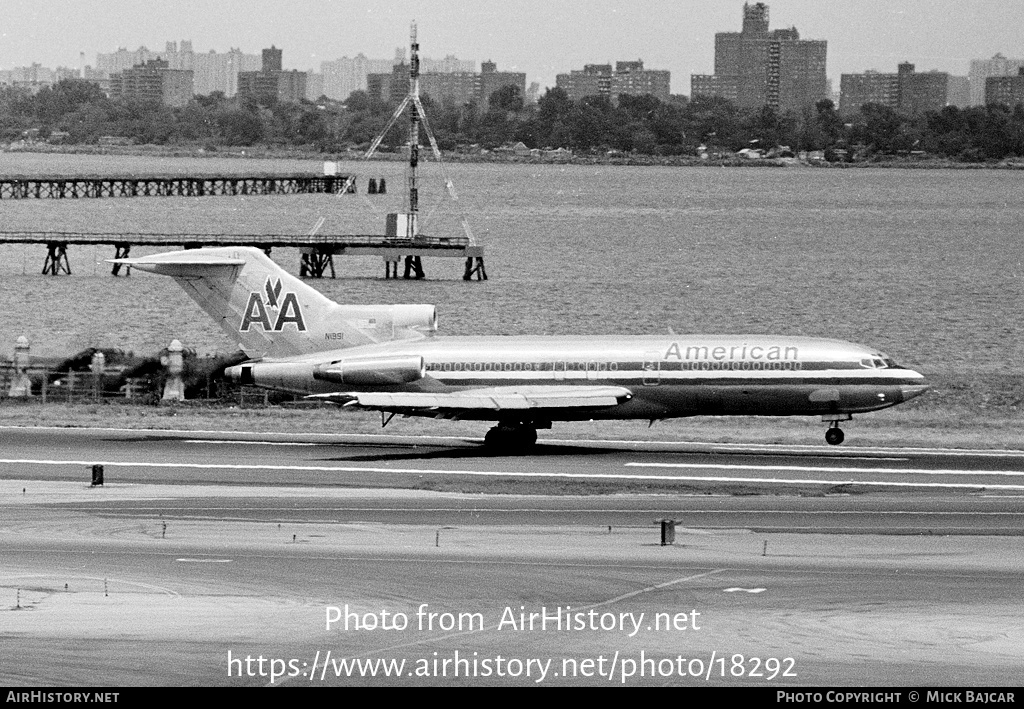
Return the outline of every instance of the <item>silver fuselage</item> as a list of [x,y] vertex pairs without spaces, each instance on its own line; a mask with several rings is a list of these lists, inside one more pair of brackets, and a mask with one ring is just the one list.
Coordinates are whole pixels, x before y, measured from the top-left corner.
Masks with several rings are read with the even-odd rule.
[[[508,387],[579,386],[614,386],[626,388],[633,396],[620,404],[596,409],[547,409],[536,413],[537,420],[618,419],[657,419],[702,415],[825,415],[867,412],[899,404],[927,390],[922,374],[899,366],[878,350],[839,340],[758,335],[623,336],[430,337],[416,340],[398,341],[259,362],[230,369],[228,375],[257,385],[306,395],[336,392],[450,392]],[[355,360],[372,360],[380,358],[422,358],[424,377],[404,383],[355,386],[328,381],[313,374],[319,368]],[[497,411],[449,412],[440,407],[410,414],[500,421],[509,415]],[[529,412],[516,412],[515,417],[530,419]]]

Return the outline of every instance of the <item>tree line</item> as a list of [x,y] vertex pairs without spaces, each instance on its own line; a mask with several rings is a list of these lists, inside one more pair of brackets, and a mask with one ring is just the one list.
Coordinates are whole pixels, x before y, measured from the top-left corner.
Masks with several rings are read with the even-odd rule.
[[[526,105],[517,87],[506,87],[493,93],[486,106],[433,101],[428,95],[422,97],[429,122],[443,150],[490,149],[520,141],[530,148],[566,148],[578,153],[617,153],[656,156],[694,155],[702,146],[710,152],[728,153],[749,147],[787,146],[794,151],[826,151],[826,158],[887,156],[919,152],[965,162],[978,162],[1024,155],[1024,107],[989,106],[964,108],[950,107],[911,116],[879,104],[866,104],[855,116],[841,116],[830,99],[798,112],[779,112],[771,108],[746,109],[720,98],[674,96],[666,103],[652,96],[620,96],[617,106],[604,97],[590,96],[574,101],[560,88],[548,89],[535,105]],[[31,137],[70,144],[96,144],[102,136],[116,136],[144,144],[215,148],[231,146],[304,147],[329,154],[367,146],[386,125],[395,107],[357,91],[342,103],[323,97],[315,102],[256,101],[252,97],[196,96],[186,106],[174,108],[153,102],[108,98],[93,82],[65,80],[32,94],[14,87],[0,88],[0,142],[9,143]],[[395,148],[407,140],[404,122],[398,121],[384,141]]]

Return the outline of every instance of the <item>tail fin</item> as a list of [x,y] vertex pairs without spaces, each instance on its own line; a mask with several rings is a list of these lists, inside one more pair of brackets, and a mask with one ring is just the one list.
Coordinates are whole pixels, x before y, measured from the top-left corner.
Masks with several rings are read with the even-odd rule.
[[251,358],[276,358],[344,348],[392,340],[417,339],[436,331],[436,312],[432,305],[342,305],[334,302],[283,269],[260,250],[252,247],[220,247],[172,252],[136,258],[115,259],[110,261],[172,277],[220,326]]

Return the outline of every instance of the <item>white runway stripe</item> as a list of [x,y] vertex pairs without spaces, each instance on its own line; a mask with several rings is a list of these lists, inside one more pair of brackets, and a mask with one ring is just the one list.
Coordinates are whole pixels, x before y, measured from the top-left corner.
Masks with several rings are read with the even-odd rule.
[[[889,454],[893,455],[922,454],[955,457],[977,456],[1000,457],[1024,457],[1024,449],[976,449],[903,446],[899,447],[851,446],[847,448],[830,449],[819,445],[744,443],[719,443],[696,441],[664,441],[590,438],[582,439],[544,439],[540,442],[546,444],[572,445],[589,443],[637,446],[664,446],[704,450],[741,451],[790,452],[801,453],[808,452],[822,454],[825,450],[829,456],[844,457],[851,454]],[[65,427],[0,425],[0,430],[54,431],[59,433],[104,432],[123,434],[147,434],[172,438],[188,437],[196,440],[216,440],[212,439],[195,439],[196,435],[210,435],[232,440],[242,436],[254,436],[263,440],[270,436],[284,439],[293,438],[303,441],[316,440],[326,443],[350,443],[354,440],[364,440],[372,444],[385,440],[445,441],[456,442],[479,442],[479,438],[454,437],[441,435],[410,435],[388,436],[372,433],[269,433],[265,431],[232,431],[213,429],[197,429],[189,431],[165,429],[105,427],[89,428],[69,428]]]
[[670,476],[662,479],[678,481],[774,484],[808,484],[838,486],[845,485],[916,488],[959,489],[977,490],[981,489],[996,490],[1024,490],[1024,484],[1015,485],[1007,484],[991,484],[983,482],[965,483],[907,482],[885,481],[874,481],[847,479],[800,479],[743,477],[707,476]]
[[811,472],[836,473],[904,474],[917,475],[1019,476],[1024,478],[1024,471],[969,470],[939,469],[843,467],[773,465],[714,464],[708,463],[651,463],[632,462],[624,464],[628,467],[635,467],[685,469],[739,470],[756,471]]
[[[713,476],[613,473],[534,473],[528,472],[371,467],[188,463],[131,461],[104,461],[0,459],[0,464],[64,466],[72,465],[85,466],[99,465],[124,468],[152,468],[214,470],[263,470],[317,472],[401,474],[530,478],[537,479],[632,480],[649,480],[671,482],[738,482],[764,484],[858,485],[958,489],[973,489],[1024,490],[1024,485],[992,484],[983,482],[959,483],[872,481],[845,479],[806,479],[721,477]],[[697,464],[661,464],[627,463],[625,466],[669,468],[727,469],[816,472],[897,474],[915,472],[912,470],[851,468],[803,468],[795,466],[736,466]],[[1016,471],[938,471],[920,470],[920,474],[972,476],[977,475],[1024,475]]]

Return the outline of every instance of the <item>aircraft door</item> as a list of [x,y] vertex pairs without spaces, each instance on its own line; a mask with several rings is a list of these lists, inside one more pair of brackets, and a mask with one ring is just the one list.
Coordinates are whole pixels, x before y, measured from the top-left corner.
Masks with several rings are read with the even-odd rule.
[[656,351],[646,352],[642,365],[643,373],[642,384],[646,386],[654,386],[660,384],[661,378],[661,353]]
[[567,367],[565,361],[556,361],[553,363],[554,377],[555,381],[562,381],[566,379],[566,373]]

